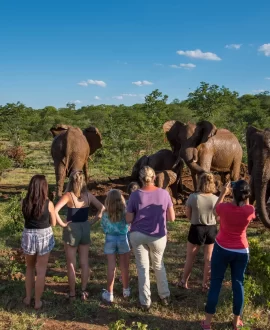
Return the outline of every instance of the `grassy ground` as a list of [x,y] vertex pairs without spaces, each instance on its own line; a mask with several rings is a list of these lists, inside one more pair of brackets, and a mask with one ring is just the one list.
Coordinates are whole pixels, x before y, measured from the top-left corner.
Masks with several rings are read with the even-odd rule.
[[[148,329],[170,329],[193,330],[200,329],[198,321],[203,318],[204,305],[206,301],[206,294],[202,293],[201,286],[203,263],[203,250],[198,256],[192,274],[190,282],[191,290],[187,291],[177,288],[175,284],[184,266],[187,234],[189,226],[187,221],[178,219],[175,223],[169,224],[168,243],[165,255],[165,263],[172,296],[172,304],[168,307],[160,306],[153,272],[151,270],[151,284],[153,307],[149,313],[141,312],[138,306],[138,290],[136,269],[133,254],[130,267],[132,295],[128,302],[121,298],[121,285],[117,280],[115,286],[115,302],[112,306],[104,304],[101,300],[102,289],[106,287],[106,260],[103,253],[104,236],[98,223],[92,229],[89,263],[91,268],[91,273],[88,288],[90,294],[89,301],[82,303],[79,298],[73,303],[69,303],[66,297],[68,289],[64,254],[60,228],[54,228],[56,246],[50,258],[44,295],[45,305],[42,311],[36,312],[31,308],[27,308],[21,303],[24,296],[24,260],[20,250],[20,239],[21,233],[10,232],[11,216],[6,210],[11,195],[18,192],[27,185],[31,176],[42,171],[47,175],[50,183],[54,183],[53,170],[46,144],[40,146],[32,142],[28,147],[28,158],[34,163],[26,169],[18,169],[8,172],[0,183],[0,212],[1,216],[0,223],[0,329],[15,330],[61,329],[69,330],[94,329],[109,329],[110,322],[115,324],[110,329],[125,329],[121,324],[125,323],[130,326],[134,322],[140,322],[148,325]],[[252,325],[246,329],[270,329],[267,306],[263,303],[266,297],[260,299],[253,297],[253,292],[248,286],[247,291],[247,300],[244,313],[244,320]],[[230,276],[228,272],[223,286],[213,329],[232,329],[230,322],[232,318],[232,298]],[[268,253],[270,234],[260,227],[249,228],[249,238],[259,237],[261,248]],[[131,329],[147,329],[139,324]],[[78,291],[81,286],[78,275]]]

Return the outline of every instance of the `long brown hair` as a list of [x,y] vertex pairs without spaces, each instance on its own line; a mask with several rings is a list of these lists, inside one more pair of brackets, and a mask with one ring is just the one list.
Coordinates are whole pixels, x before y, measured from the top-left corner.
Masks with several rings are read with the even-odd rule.
[[111,189],[113,190],[110,190],[105,201],[105,207],[111,222],[120,222],[123,218],[125,213],[126,205],[125,200],[120,191],[116,189]]
[[22,210],[23,214],[26,219],[28,219],[32,217],[36,219],[38,219],[41,215],[44,209],[44,206],[46,201],[48,197],[48,184],[44,175],[36,175],[31,178],[28,188],[27,194],[24,200],[23,199]]

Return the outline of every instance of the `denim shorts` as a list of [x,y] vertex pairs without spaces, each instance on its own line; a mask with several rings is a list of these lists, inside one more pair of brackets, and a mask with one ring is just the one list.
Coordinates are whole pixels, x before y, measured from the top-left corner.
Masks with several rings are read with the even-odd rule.
[[30,255],[34,255],[36,254],[41,256],[51,252],[55,244],[52,228],[48,227],[49,228],[41,229],[24,229],[22,236],[21,245],[22,248],[24,252],[24,254]]
[[104,253],[107,254],[124,254],[130,252],[130,246],[128,240],[127,235],[111,235],[107,234],[106,237],[104,249]]

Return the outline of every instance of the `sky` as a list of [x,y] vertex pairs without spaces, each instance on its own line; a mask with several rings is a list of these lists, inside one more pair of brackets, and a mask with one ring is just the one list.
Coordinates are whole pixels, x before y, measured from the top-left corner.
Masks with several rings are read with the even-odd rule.
[[182,100],[203,81],[213,84],[223,85],[242,94],[270,90],[270,0],[247,1],[242,0],[236,1],[229,0],[221,2],[210,0],[201,1],[157,0],[71,0],[48,0],[44,1],[22,0],[0,1],[0,105],[19,101],[34,108],[42,108],[49,105],[63,107],[69,102],[75,102],[78,107],[93,104],[131,104],[143,102],[144,97],[156,88],[168,95],[170,101],[176,98]]

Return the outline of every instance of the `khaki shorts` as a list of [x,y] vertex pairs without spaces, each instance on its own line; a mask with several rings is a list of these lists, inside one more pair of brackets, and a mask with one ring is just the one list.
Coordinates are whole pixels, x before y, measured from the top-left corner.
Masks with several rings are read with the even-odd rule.
[[63,241],[67,244],[71,246],[76,247],[80,245],[83,245],[90,244],[90,224],[89,220],[84,222],[73,222],[63,229]]

